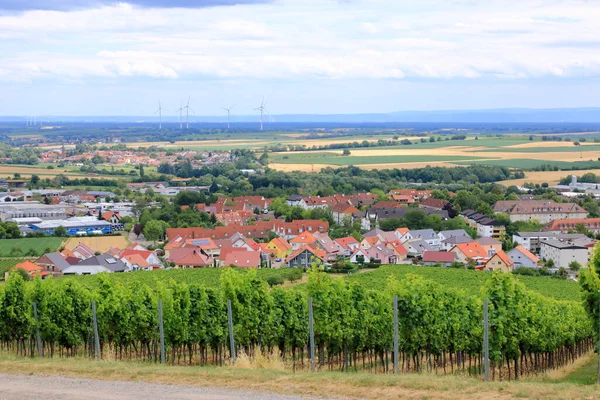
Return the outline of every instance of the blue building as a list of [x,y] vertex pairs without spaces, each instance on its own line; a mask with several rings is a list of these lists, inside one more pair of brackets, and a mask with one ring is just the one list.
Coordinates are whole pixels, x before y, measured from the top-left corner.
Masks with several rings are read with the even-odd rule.
[[29,225],[30,229],[35,232],[40,231],[50,235],[54,234],[55,229],[62,225],[66,230],[68,235],[72,236],[81,235],[94,235],[109,234],[113,232],[112,224],[107,221],[98,220],[93,217],[75,217],[67,220],[49,220]]

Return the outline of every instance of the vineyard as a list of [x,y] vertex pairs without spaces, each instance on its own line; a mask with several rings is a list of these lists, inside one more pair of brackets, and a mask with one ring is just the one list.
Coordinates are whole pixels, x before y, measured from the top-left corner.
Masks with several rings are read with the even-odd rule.
[[[315,270],[309,272],[308,282],[302,290],[271,288],[254,270],[243,274],[227,268],[220,273],[218,286],[167,280],[121,282],[100,275],[94,285],[86,285],[72,279],[25,282],[14,273],[0,289],[0,340],[4,348],[24,356],[43,352],[44,356],[93,356],[96,348],[91,303],[95,302],[99,349],[103,357],[159,362],[161,353],[159,321],[163,321],[164,343],[167,363],[186,365],[222,365],[230,363],[227,300],[231,301],[231,314],[235,352],[251,354],[258,349],[268,354],[276,352],[284,363],[295,370],[308,369],[309,314],[308,299],[313,301],[314,339],[317,370],[349,370],[386,373],[392,371],[394,325],[392,298],[398,296],[398,368],[402,373],[425,371],[441,373],[461,372],[478,376],[482,370],[483,316],[482,297],[489,300],[489,345],[493,379],[512,379],[565,365],[593,349],[593,326],[580,303],[549,299],[527,289],[511,275],[497,273],[488,276],[480,295],[470,295],[411,274],[400,280],[392,276],[387,281],[383,290],[371,290],[352,280],[336,279]],[[38,350],[36,337],[38,329],[40,341]],[[159,320],[159,302],[163,317]]]
[[[205,287],[219,287],[221,282],[220,277],[226,269],[222,268],[201,268],[197,269],[176,269],[166,270],[144,271],[128,273],[92,275],[62,277],[59,281],[66,282],[74,280],[85,287],[90,288],[96,288],[107,279],[116,284],[130,285],[135,282],[139,282],[153,286],[161,282],[173,282],[190,284],[194,283],[203,285]],[[278,283],[282,283],[286,280],[293,281],[300,279],[302,275],[302,270],[292,269],[259,269],[255,271],[259,278],[268,281],[274,278],[282,278]],[[230,269],[237,273],[244,274],[250,271],[246,269]]]
[[[382,289],[387,278],[391,275],[400,280],[409,274],[415,274],[427,279],[458,290],[462,289],[467,293],[479,295],[482,289],[492,273],[481,271],[477,271],[461,269],[428,267],[404,265],[390,265],[380,267],[376,270],[370,272],[351,275],[347,278],[357,282],[368,289]],[[566,300],[577,301],[581,300],[580,287],[576,282],[548,277],[535,277],[514,275],[515,279],[523,283],[528,289],[539,293],[544,296],[560,300]]]

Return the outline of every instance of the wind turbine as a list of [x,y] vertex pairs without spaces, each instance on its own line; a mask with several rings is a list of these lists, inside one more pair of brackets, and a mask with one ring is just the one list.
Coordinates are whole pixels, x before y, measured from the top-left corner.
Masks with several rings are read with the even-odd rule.
[[186,109],[186,129],[189,129],[189,111],[191,108],[193,113],[195,111],[189,106],[191,97],[190,95],[188,98],[187,104],[184,108]]
[[263,116],[266,111],[266,104],[264,101],[264,95],[260,106],[260,107],[253,109],[256,111],[260,111],[260,129],[262,132],[263,128]]
[[162,108],[161,103],[159,98],[158,103],[158,108],[156,112],[154,114],[155,116],[158,112],[159,116],[159,129],[162,130]]
[[234,107],[236,105],[233,105],[228,108],[221,107],[227,111],[227,128],[229,131],[230,125],[230,112]]
[[180,130],[184,129],[183,128],[182,123],[182,114],[184,107],[183,108],[183,104],[181,101],[180,105],[181,105],[179,109],[176,111],[179,111],[179,116]]

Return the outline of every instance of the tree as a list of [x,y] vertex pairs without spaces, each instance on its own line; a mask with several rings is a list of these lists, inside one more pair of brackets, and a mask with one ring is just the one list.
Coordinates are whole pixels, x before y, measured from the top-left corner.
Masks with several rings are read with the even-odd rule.
[[343,156],[347,156],[351,155],[351,151],[348,149],[344,149],[342,153]]
[[65,227],[61,225],[62,226],[58,226],[54,231],[54,236],[61,237],[63,237],[67,235],[67,231]]
[[582,266],[581,265],[580,263],[576,261],[571,261],[573,262],[569,263],[569,270],[576,272],[580,270]]
[[142,234],[143,230],[143,228],[141,224],[135,224],[133,227],[133,233],[138,237]]
[[37,175],[32,175],[30,181],[31,185],[34,186],[38,185],[39,181],[40,181],[40,177]]
[[149,221],[144,227],[143,230],[144,235],[147,240],[156,241],[160,239],[165,235],[165,231],[168,226],[164,221],[156,220]]

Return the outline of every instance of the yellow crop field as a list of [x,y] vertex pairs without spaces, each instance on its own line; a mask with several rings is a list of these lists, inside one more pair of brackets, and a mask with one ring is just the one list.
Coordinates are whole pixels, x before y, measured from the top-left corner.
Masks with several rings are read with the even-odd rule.
[[78,244],[83,243],[87,245],[95,251],[100,251],[98,252],[104,253],[113,248],[117,248],[122,249],[126,248],[130,244],[126,237],[122,236],[98,236],[96,237],[78,237],[69,239],[65,244],[65,248],[69,250],[73,250]]
[[12,176],[13,174],[18,173],[23,177],[29,177],[34,174],[43,177],[54,177],[57,175],[64,175],[68,177],[83,177],[88,176],[87,174],[78,172],[65,171],[60,169],[51,169],[51,170],[44,168],[29,167],[6,165],[0,165],[0,176]]
[[547,183],[550,185],[554,185],[558,184],[561,178],[570,175],[574,175],[581,176],[587,173],[593,173],[600,176],[600,169],[594,169],[592,170],[562,171],[537,171],[525,172],[525,178],[502,181],[501,184],[507,186],[513,185],[517,186],[521,186],[525,183],[531,183],[538,184]]

